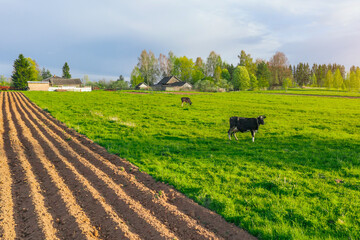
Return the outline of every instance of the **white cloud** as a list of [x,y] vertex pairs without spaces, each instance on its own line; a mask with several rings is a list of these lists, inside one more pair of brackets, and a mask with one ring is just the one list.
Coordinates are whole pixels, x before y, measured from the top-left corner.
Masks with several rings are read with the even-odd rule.
[[[22,0],[0,0],[0,22],[5,23],[1,25],[0,62],[8,66],[0,68],[1,73],[10,74],[12,69],[6,70],[18,55],[22,53],[37,60],[41,67],[45,65],[61,71],[62,64],[66,61],[72,61],[71,65],[80,72],[86,72],[97,75],[114,76],[120,74],[129,75],[142,49],[151,50],[157,55],[161,52],[167,54],[170,49],[178,56],[185,55],[194,59],[199,56],[205,59],[212,50],[220,54],[227,62],[237,64],[237,56],[242,49],[254,57],[268,59],[278,50],[286,50],[295,65],[299,59],[304,59],[304,52],[298,51],[303,45],[307,49],[315,49],[316,51],[306,53],[310,59],[319,59],[321,55],[329,55],[322,51],[332,51],[321,46],[337,46],[336,57],[338,62],[347,61],[360,66],[359,59],[353,54],[343,56],[350,48],[359,53],[356,40],[360,30],[360,2],[353,0],[338,1],[312,0],[275,0],[271,1],[259,0],[250,1],[228,0],[220,1],[190,0],[176,0],[172,1],[158,0],[149,1],[143,0],[126,1],[106,0],[49,1],[39,0],[30,1]],[[351,46],[343,46],[344,39],[354,39],[345,43]]]

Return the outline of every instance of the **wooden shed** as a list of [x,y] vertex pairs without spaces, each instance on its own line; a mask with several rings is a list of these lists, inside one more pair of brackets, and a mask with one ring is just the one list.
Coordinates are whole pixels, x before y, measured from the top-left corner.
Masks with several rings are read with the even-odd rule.
[[49,87],[50,87],[49,82],[50,81],[27,81],[28,85],[29,91],[48,91]]
[[136,90],[148,90],[150,87],[144,82],[137,84],[135,87]]
[[167,76],[169,77],[164,77],[160,82],[153,86],[154,91],[155,90],[170,91],[188,91],[193,89],[193,87],[190,83],[184,82],[179,79],[175,76]]

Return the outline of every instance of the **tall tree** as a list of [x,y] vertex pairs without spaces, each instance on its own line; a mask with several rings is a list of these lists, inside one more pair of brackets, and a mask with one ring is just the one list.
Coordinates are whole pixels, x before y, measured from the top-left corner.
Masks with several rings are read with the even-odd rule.
[[31,67],[29,61],[22,55],[24,54],[20,54],[18,58],[14,62],[13,68],[14,68],[12,77],[12,81],[11,85],[16,89],[26,89],[27,87],[27,81],[32,78],[31,77],[32,73]]
[[135,66],[131,74],[130,81],[132,88],[133,88],[140,83],[144,82],[144,78],[142,76],[138,66]]
[[338,89],[343,88],[344,88],[344,81],[339,68],[337,68],[334,74],[334,88]]
[[34,60],[29,57],[25,59],[29,62],[30,66],[30,70],[31,74],[30,75],[30,79],[27,81],[35,81],[42,80],[41,78],[41,74],[39,68],[39,67],[35,60]]
[[168,76],[170,76],[171,72],[171,64],[170,59],[168,59],[165,55],[161,54],[159,56],[158,62],[159,60],[159,74],[161,78]]
[[175,75],[181,79],[181,80],[186,82],[190,82],[192,76],[192,72],[194,68],[194,64],[192,60],[193,59],[189,59],[185,56],[182,56],[184,57],[177,58],[174,63],[174,71]]
[[50,70],[43,68],[42,67],[41,74],[41,78],[44,79],[52,77],[52,75],[50,71]]
[[269,62],[269,69],[271,73],[272,78],[271,79],[271,84],[269,85],[276,86],[282,85],[283,80],[288,77],[291,77],[292,73],[289,69],[289,65],[288,60],[284,53],[280,52],[276,52]]
[[258,81],[255,75],[251,73],[249,74],[250,80],[250,86],[251,90],[257,90],[258,88]]
[[214,73],[214,78],[215,82],[219,82],[221,78],[221,73],[222,71],[220,66],[217,66]]
[[356,76],[357,80],[356,87],[357,91],[360,90],[360,70],[358,67],[356,70]]
[[137,59],[139,60],[138,65],[137,65],[140,71],[141,75],[144,79],[145,83],[149,85],[149,86],[154,84],[157,81],[159,74],[158,60],[153,53],[150,50],[148,54],[146,50],[143,50],[139,58]]
[[200,68],[201,67],[195,66],[194,67],[194,68],[192,72],[191,83],[194,84],[202,80],[205,76],[203,72]]
[[294,74],[294,78],[296,83],[300,86],[302,86],[309,85],[310,81],[311,71],[308,63],[299,63],[296,68]]
[[213,50],[209,55],[206,62],[206,76],[216,77],[215,76],[215,71],[217,67],[222,65],[222,61],[220,55],[216,54]]
[[71,77],[70,70],[69,66],[67,62],[65,62],[64,67],[63,65],[62,72],[63,72],[62,77],[65,78],[70,79]]
[[238,67],[240,70],[240,85],[239,89],[242,90],[248,90],[250,87],[250,77],[246,68],[247,67],[242,66],[238,66]]
[[240,61],[239,65],[241,66],[245,66],[249,74],[255,74],[256,68],[256,63],[253,62],[253,59],[252,59],[250,54],[246,54],[244,50],[243,49],[238,57]]
[[239,90],[240,88],[240,69],[237,67],[236,67],[233,72],[232,77],[232,83],[234,90]]
[[333,74],[332,74],[331,70],[328,70],[327,75],[326,73],[325,83],[325,87],[329,88],[327,89],[333,88],[334,84]]
[[224,62],[223,65],[223,67],[225,70],[226,68],[229,73],[230,77],[228,80],[230,83],[232,80],[233,71],[234,71],[236,67],[232,64],[228,64]]
[[226,81],[230,82],[231,78],[231,76],[227,68],[223,68],[225,69],[222,69],[221,76],[221,78],[226,80]]
[[257,64],[256,75],[256,76],[258,80],[258,87],[261,89],[268,88],[271,76],[271,72],[269,70],[268,65],[264,62],[266,61],[262,61]]

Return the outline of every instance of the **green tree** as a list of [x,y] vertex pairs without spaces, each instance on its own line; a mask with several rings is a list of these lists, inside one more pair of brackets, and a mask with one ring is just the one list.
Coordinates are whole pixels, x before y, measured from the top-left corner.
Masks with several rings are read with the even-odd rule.
[[196,83],[205,77],[204,73],[203,72],[200,68],[201,67],[195,66],[192,72],[191,83],[194,84]]
[[271,72],[269,70],[268,65],[264,62],[266,61],[262,61],[257,64],[256,75],[256,76],[258,80],[258,87],[261,89],[268,88],[271,76]]
[[232,82],[232,78],[233,72],[234,71],[236,67],[232,64],[228,64],[224,62],[223,65],[223,69],[226,69],[228,71],[230,78],[226,80],[229,80],[227,81]]
[[358,67],[356,70],[356,79],[357,77],[356,88],[358,90],[360,90],[360,70]]
[[219,82],[221,78],[221,75],[222,71],[220,66],[217,66],[214,73],[214,78],[215,82]]
[[15,88],[16,89],[26,89],[27,87],[27,81],[31,78],[32,72],[30,64],[28,60],[22,55],[24,54],[20,54],[18,58],[14,62],[13,69],[14,67],[12,78],[11,76],[12,80],[11,86]]
[[243,49],[238,57],[240,61],[239,65],[241,66],[245,66],[249,74],[255,74],[256,70],[256,63],[253,62],[253,59],[252,59],[250,54],[246,54],[244,50]]
[[339,68],[337,68],[334,74],[334,88],[338,89],[343,88],[344,82],[344,81]]
[[62,72],[63,72],[62,77],[65,78],[70,79],[71,77],[70,70],[69,66],[67,62],[65,62],[64,67],[63,65]]
[[221,78],[226,80],[226,81],[230,82],[231,78],[231,76],[228,70],[229,69],[224,68],[223,70],[222,68],[221,77]]
[[236,89],[236,91],[240,89],[240,69],[237,67],[236,67],[233,72],[232,79],[232,84],[235,91]]
[[304,86],[309,85],[310,81],[311,71],[308,63],[299,63],[295,69],[294,74],[294,79],[296,83],[300,86]]
[[218,89],[218,88],[212,80],[213,79],[204,79],[199,81],[195,84],[194,88],[200,91],[212,92],[216,92]]
[[118,79],[115,81],[111,81],[109,85],[109,88],[114,90],[118,90],[129,89],[129,85],[127,81],[126,82],[124,78],[121,74]]
[[290,86],[291,88],[292,82],[291,78],[287,77],[289,78],[285,78],[282,84],[282,88],[286,91]]
[[250,77],[246,68],[247,67],[242,66],[238,66],[238,67],[240,70],[240,85],[239,89],[242,90],[248,90],[250,87]]
[[41,78],[44,79],[52,77],[52,75],[50,71],[50,70],[43,68],[42,67],[41,74]]
[[9,86],[10,84],[8,81],[8,80],[4,75],[0,75],[0,86]]
[[352,91],[356,91],[357,89],[357,84],[358,80],[356,74],[356,72],[352,71],[350,73],[349,86],[349,90]]
[[177,58],[174,63],[174,72],[177,77],[179,77],[182,81],[189,82],[191,81],[192,73],[194,68],[194,64],[192,60],[193,59],[188,59],[186,56],[182,56],[184,57]]
[[133,88],[140,83],[144,82],[144,78],[143,78],[139,69],[138,66],[135,66],[131,74],[130,81],[132,88]]
[[257,90],[258,88],[258,81],[255,75],[251,73],[249,74],[250,80],[250,89],[253,90]]
[[30,77],[28,81],[37,81],[42,80],[42,79],[38,64],[37,65],[36,61],[28,57],[28,58],[25,59],[29,62],[30,66],[30,73],[31,71]]
[[318,86],[316,74],[314,72],[310,78],[311,86],[313,87],[317,87]]
[[327,87],[329,89],[334,87],[334,80],[333,75],[331,71],[332,70],[328,70],[327,75],[326,73],[325,83],[325,87]]

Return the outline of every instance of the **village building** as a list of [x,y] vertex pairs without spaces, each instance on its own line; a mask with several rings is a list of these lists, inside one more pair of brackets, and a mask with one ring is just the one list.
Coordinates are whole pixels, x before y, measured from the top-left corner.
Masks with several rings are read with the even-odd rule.
[[[73,79],[67,79],[55,76],[49,78],[47,78],[41,81],[28,81],[28,87],[29,91],[55,91],[59,89],[70,91],[88,91],[88,89],[82,88],[82,83],[80,79],[79,78]],[[89,88],[90,90],[91,92],[91,88]]]
[[140,83],[135,86],[135,90],[148,90],[150,88],[145,82],[141,82],[143,83]]
[[153,90],[168,91],[188,91],[193,89],[193,87],[190,83],[184,82],[179,79],[175,76],[167,76],[169,77],[164,77],[161,81],[156,84],[157,85],[152,86]]

